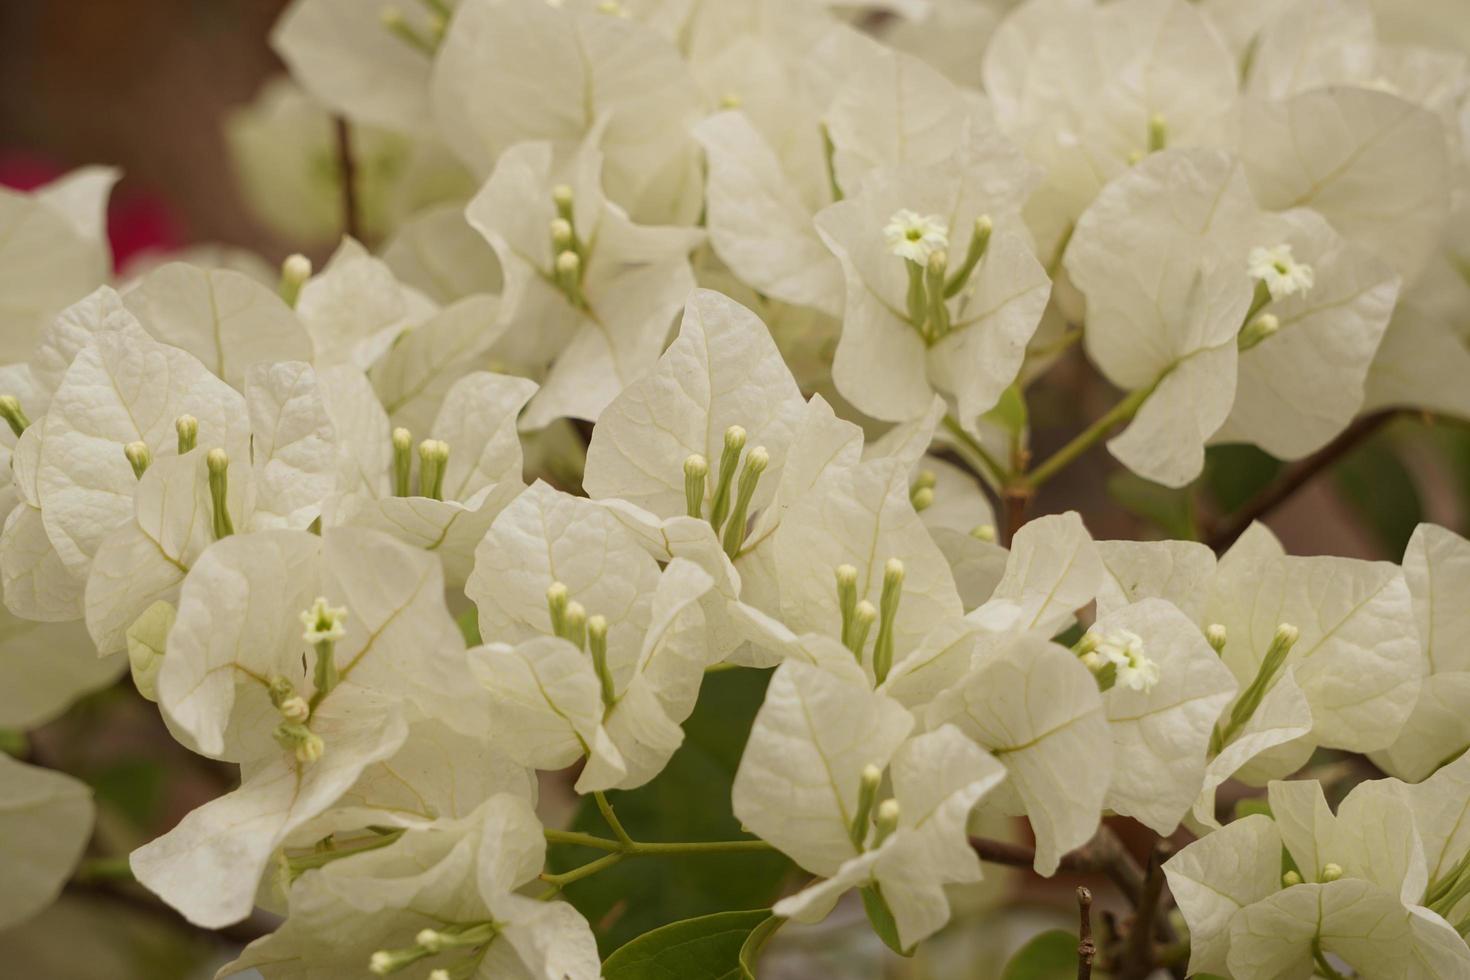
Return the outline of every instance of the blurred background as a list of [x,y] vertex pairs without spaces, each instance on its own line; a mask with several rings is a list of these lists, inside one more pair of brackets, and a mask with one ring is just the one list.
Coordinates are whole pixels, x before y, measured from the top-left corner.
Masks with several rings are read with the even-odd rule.
[[[248,175],[270,165],[272,131],[238,115],[249,105],[289,130],[297,107],[270,92],[283,67],[268,46],[268,32],[287,0],[0,0],[0,184],[28,190],[83,164],[112,164],[125,174],[110,203],[110,232],[120,273],[167,252],[206,245],[235,247],[258,255],[267,270],[298,249],[322,260],[334,244],[332,195],[317,195],[326,214],[304,213],[296,202],[251,200]],[[1455,425],[1411,418],[1393,421],[1317,474],[1268,520],[1292,551],[1397,560],[1416,523],[1431,519],[1464,533],[1470,506],[1470,435]],[[233,772],[187,753],[163,733],[157,712],[124,683],[83,700],[63,721],[33,733],[24,751],[35,761],[78,775],[94,786],[101,804],[98,850],[120,855],[173,825],[188,810],[234,785]],[[271,925],[251,920],[220,935],[205,935],[132,887],[78,881],[52,911],[0,937],[0,975],[51,980],[98,977],[158,980],[207,976],[242,943]],[[1077,881],[1061,878],[1021,895],[1000,872],[964,900],[977,912],[1007,895],[1008,916],[966,916],[911,962],[884,953],[855,908],[822,927],[784,938],[770,964],[772,977],[992,977],[1008,951],[1040,928],[1072,923],[1067,900]],[[1094,451],[1037,501],[1033,514],[1078,508],[1097,537],[1185,536],[1194,516],[1237,508],[1280,473],[1283,466],[1255,449],[1213,449],[1207,479],[1196,493],[1166,490],[1120,471],[1104,451]],[[1035,387],[1030,406],[1036,456],[1044,456],[1112,404],[1116,396],[1073,351]],[[1423,33],[1414,0],[1376,0],[1388,29],[1406,39]],[[335,152],[320,116],[302,120],[327,185],[334,179]],[[392,160],[391,147],[373,146],[372,159]],[[671,893],[664,901],[692,901],[689,895]]]

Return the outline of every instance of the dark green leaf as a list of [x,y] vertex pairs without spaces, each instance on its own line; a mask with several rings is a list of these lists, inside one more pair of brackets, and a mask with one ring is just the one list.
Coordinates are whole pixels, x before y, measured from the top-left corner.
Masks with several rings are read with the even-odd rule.
[[146,829],[153,827],[159,816],[163,800],[164,780],[164,768],[154,760],[133,758],[115,762],[89,775],[88,782],[92,785],[99,803],[113,806],[137,828]]
[[985,418],[998,424],[1014,435],[1024,432],[1028,425],[1028,414],[1025,399],[1018,385],[1013,385],[1005,390],[996,406],[986,413]]
[[1077,976],[1079,940],[1076,936],[1064,930],[1051,930],[1035,936],[1017,952],[1004,969],[1001,980],[1073,980]]
[[741,972],[741,980],[756,980],[756,963],[765,945],[783,925],[787,919],[772,915],[754,929],[747,938],[740,951],[738,959]]
[[1234,819],[1238,820],[1251,815],[1259,815],[1272,816],[1268,800],[1263,797],[1246,797],[1237,801],[1234,808]]
[[873,884],[861,888],[861,897],[870,922],[875,932],[890,949],[902,956],[913,956],[914,947],[904,950],[892,912],[877,885]]
[[[737,840],[746,836],[731,811],[731,784],[755,714],[763,699],[769,672],[743,669],[712,673],[705,678],[698,707],[685,725],[686,740],[663,773],[642,789],[607,794],[622,823],[636,839],[648,841]],[[781,885],[792,866],[786,857],[775,852],[638,857],[568,886],[565,897],[592,922],[604,954],[659,926],[689,918],[733,909],[769,906],[779,897]],[[551,871],[566,871],[601,854],[560,843],[549,848],[548,861]],[[571,828],[604,836],[609,832],[591,798],[586,798]]]
[[1415,528],[1424,518],[1420,496],[1413,477],[1394,449],[1391,441],[1379,436],[1344,458],[1333,471],[1337,492],[1351,507],[1361,522],[1371,531],[1385,558],[1399,560]]
[[1244,444],[1211,446],[1207,449],[1204,482],[1211,499],[1221,511],[1228,514],[1237,510],[1254,497],[1277,477],[1284,464],[1257,447]]
[[605,980],[738,980],[742,975],[741,955],[749,938],[771,920],[769,909],[723,912],[676,922],[645,933],[617,949],[602,965]]
[[1192,492],[1188,489],[1172,489],[1144,479],[1125,469],[1111,473],[1107,483],[1107,491],[1110,497],[1127,511],[1147,521],[1170,538],[1192,540],[1196,538]]

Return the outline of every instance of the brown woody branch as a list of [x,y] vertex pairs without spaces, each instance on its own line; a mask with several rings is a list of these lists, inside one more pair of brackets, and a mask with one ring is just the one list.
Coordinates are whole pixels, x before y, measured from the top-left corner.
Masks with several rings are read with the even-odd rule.
[[1291,465],[1274,481],[1236,512],[1217,521],[1205,536],[1205,543],[1218,553],[1228,549],[1255,521],[1263,519],[1323,472],[1330,468],[1399,415],[1398,411],[1384,411],[1360,417],[1334,440],[1316,453]]

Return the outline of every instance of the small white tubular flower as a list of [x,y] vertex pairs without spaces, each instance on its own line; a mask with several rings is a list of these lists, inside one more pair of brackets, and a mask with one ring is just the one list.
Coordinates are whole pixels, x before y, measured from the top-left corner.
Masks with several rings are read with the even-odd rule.
[[1248,255],[1248,269],[1251,277],[1265,284],[1273,300],[1279,300],[1299,293],[1304,294],[1312,289],[1315,283],[1315,273],[1311,266],[1294,260],[1291,244],[1282,243],[1271,247],[1254,247]]
[[900,257],[925,266],[932,254],[948,249],[948,229],[942,218],[934,215],[923,215],[908,209],[901,209],[893,214],[885,228],[884,232],[890,251]]
[[1137,691],[1148,692],[1158,682],[1160,674],[1157,664],[1146,656],[1143,640],[1139,635],[1128,630],[1119,629],[1107,632],[1098,637],[1098,643],[1094,655],[1105,665],[1110,663],[1116,667],[1116,681],[1119,685]]
[[318,596],[310,608],[301,612],[300,618],[306,629],[302,636],[305,641],[312,644],[341,639],[345,634],[346,607],[330,607],[324,597]]

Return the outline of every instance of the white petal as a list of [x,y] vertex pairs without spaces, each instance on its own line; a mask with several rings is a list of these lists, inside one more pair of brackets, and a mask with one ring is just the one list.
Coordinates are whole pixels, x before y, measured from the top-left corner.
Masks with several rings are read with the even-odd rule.
[[6,868],[7,886],[0,901],[0,928],[11,928],[36,914],[54,901],[71,875],[90,838],[95,812],[90,788],[66,774],[20,763],[0,752],[0,852]]

